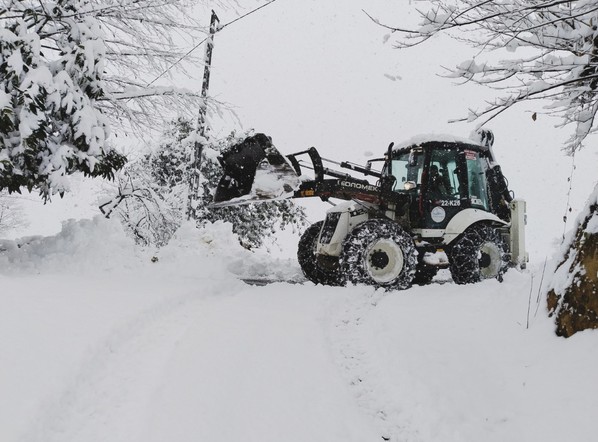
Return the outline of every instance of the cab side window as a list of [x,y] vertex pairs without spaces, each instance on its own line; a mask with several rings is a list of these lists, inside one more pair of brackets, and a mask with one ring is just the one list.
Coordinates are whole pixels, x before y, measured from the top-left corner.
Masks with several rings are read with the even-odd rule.
[[410,164],[410,153],[406,153],[392,160],[392,174],[396,179],[393,189],[399,191],[404,189],[404,184],[409,181],[415,182],[418,187],[421,183],[424,158],[423,154],[416,155],[411,158],[412,163]]
[[480,208],[485,210],[489,210],[488,198],[487,193],[486,172],[484,167],[486,163],[483,161],[479,161],[479,153],[474,151],[465,151],[465,157],[467,169],[468,185],[469,197],[472,207]]

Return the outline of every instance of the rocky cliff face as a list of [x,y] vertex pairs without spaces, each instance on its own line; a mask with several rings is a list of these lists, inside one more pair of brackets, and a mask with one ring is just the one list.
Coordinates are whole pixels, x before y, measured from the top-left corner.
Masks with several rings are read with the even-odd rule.
[[597,184],[586,208],[579,216],[577,226],[573,233],[565,243],[564,252],[553,278],[547,295],[549,314],[556,317],[556,333],[560,336],[568,337],[581,330],[598,328],[598,186]]

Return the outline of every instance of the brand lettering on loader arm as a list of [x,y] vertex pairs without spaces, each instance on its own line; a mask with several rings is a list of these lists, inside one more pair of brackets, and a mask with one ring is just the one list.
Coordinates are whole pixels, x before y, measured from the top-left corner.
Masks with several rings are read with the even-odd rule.
[[375,192],[379,191],[379,187],[372,185],[346,181],[341,181],[340,184],[344,187],[346,187],[361,190],[365,190]]

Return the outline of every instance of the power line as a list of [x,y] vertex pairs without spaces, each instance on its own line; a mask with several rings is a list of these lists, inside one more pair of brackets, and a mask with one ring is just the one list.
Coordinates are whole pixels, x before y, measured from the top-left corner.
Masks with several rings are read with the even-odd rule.
[[191,53],[205,42],[207,41],[209,37],[206,37],[200,42],[191,49],[185,54],[178,59],[178,60],[173,63],[166,69],[150,82],[146,85],[146,87],[150,86],[167,73],[173,68],[177,65],[185,58],[191,54]]
[[219,27],[218,31],[219,31],[232,24],[246,17],[275,2],[277,0],[270,0],[270,1],[264,4],[245,14],[240,16],[225,24]]
[[[169,72],[173,68],[209,39],[211,37],[206,37],[183,55],[177,60],[173,63],[155,78],[150,82],[148,83],[146,87],[150,86]],[[229,26],[268,6],[278,0],[270,0],[270,1],[242,15],[223,25],[219,26],[215,33],[217,33],[221,31],[228,26]]]

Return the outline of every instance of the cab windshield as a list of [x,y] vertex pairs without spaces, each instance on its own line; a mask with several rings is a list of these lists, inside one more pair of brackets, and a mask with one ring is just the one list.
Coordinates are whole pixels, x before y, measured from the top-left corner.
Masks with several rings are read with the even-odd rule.
[[[424,172],[425,157],[423,148],[414,148],[409,151],[405,151],[398,154],[392,159],[391,172],[396,180],[393,186],[393,191],[403,191],[417,188],[420,192],[423,186],[428,199],[446,201],[467,198],[471,207],[488,210],[488,202],[486,176],[486,163],[477,151],[469,150],[462,150],[451,148],[440,148],[432,150],[429,155],[429,163],[427,169],[427,176]],[[465,179],[467,184],[463,185]],[[388,173],[387,169],[384,173]]]

